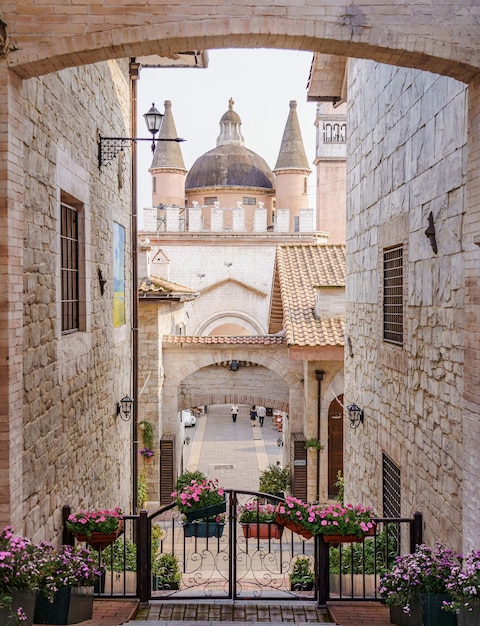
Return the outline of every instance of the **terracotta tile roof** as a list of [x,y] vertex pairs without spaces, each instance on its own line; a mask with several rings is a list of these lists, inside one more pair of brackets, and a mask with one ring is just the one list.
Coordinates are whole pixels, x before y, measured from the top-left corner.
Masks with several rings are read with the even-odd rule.
[[[345,287],[345,255],[346,249],[344,245],[317,245],[293,244],[277,247],[269,332],[279,332],[279,322],[283,326],[288,344],[300,346],[344,346],[344,315],[314,317],[314,309],[316,301],[316,287]],[[280,310],[282,318],[280,322]]]
[[198,296],[198,292],[190,288],[174,283],[153,275],[148,278],[143,278],[138,288],[140,299],[145,298],[160,298],[164,297],[165,299],[172,298],[185,298],[189,299]]
[[261,344],[266,345],[285,344],[285,337],[280,335],[254,336],[183,336],[163,335],[163,343],[168,344],[232,344],[236,345],[243,344]]

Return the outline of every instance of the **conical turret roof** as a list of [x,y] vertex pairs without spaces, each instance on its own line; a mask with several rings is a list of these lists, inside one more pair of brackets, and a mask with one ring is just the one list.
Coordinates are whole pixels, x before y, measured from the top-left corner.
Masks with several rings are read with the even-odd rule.
[[[150,170],[161,168],[172,169],[178,169],[187,172],[180,147],[180,143],[172,141],[157,141],[154,156]],[[178,137],[176,128],[172,112],[172,108],[171,101],[167,100],[164,104],[165,110],[163,121],[158,137],[173,139]]]
[[285,169],[298,169],[310,171],[309,163],[306,155],[302,137],[296,109],[297,105],[297,101],[290,101],[290,110],[283,135],[281,145],[274,172]]

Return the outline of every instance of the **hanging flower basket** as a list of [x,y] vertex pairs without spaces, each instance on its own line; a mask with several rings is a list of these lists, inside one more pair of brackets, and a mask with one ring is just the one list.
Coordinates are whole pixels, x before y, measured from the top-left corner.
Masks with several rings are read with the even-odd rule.
[[292,531],[300,535],[307,540],[312,538],[313,535],[311,531],[306,529],[300,524],[295,522],[280,514],[277,514],[275,518],[276,524],[283,526]]
[[95,550],[102,550],[110,545],[123,533],[124,527],[124,521],[119,519],[119,524],[116,531],[109,533],[94,531],[89,535],[78,533],[72,533],[78,542],[85,542]]
[[175,501],[180,512],[189,522],[201,519],[206,520],[226,512],[226,503],[225,492],[223,488],[218,486],[218,480],[198,480],[193,479],[189,484],[183,485],[182,489],[172,493],[172,497]]
[[349,543],[364,542],[365,536],[349,535],[331,535],[323,534],[322,536],[325,543],[333,544],[334,543],[338,544],[339,543]]
[[221,504],[217,505],[213,505],[192,510],[184,513],[187,521],[191,522],[200,519],[205,519],[213,517],[226,512],[226,499]]
[[188,522],[183,526],[185,537],[208,538],[218,538],[222,537],[225,525],[226,524],[221,524],[214,521],[207,521],[205,522]]
[[254,523],[246,523],[242,524],[242,528],[245,539],[251,538],[268,539],[281,539],[283,534],[283,526],[280,526],[274,522],[262,522],[258,523],[252,522]]

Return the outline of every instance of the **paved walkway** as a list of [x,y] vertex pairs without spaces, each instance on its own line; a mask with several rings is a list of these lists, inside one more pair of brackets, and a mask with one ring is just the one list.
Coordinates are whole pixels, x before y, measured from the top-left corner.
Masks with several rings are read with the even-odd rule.
[[272,626],[289,622],[307,622],[312,626],[316,624],[332,623],[342,626],[391,626],[388,608],[376,602],[333,602],[328,605],[331,620],[329,623],[325,611],[316,608],[315,603],[279,603],[274,606],[258,603],[234,603],[221,602],[209,603],[187,602],[183,603],[152,601],[148,607],[138,607],[137,600],[108,600],[94,600],[93,619],[81,623],[81,626],[120,626],[126,624],[133,626],[182,626],[187,622],[195,622],[200,626],[212,626],[220,622],[225,626],[232,622],[247,622],[255,626],[261,623],[268,623]]

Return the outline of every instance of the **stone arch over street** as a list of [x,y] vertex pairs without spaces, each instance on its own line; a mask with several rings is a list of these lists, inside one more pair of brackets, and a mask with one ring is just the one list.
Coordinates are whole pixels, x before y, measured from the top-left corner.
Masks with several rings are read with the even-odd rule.
[[[195,6],[195,11],[188,5],[152,5],[124,7],[110,19],[107,27],[97,1],[87,2],[79,24],[68,11],[62,12],[59,1],[42,4],[45,15],[56,14],[54,32],[35,34],[28,9],[33,0],[23,3],[22,15],[3,13],[9,39],[5,44],[8,53],[8,66],[22,78],[38,76],[65,68],[112,59],[154,54],[165,55],[181,51],[239,47],[248,48],[263,47],[313,51],[375,60],[382,63],[412,67],[450,76],[466,82],[471,80],[480,64],[480,54],[475,39],[475,29],[467,28],[464,15],[454,13],[457,6],[453,1],[443,7],[445,20],[448,13],[449,28],[435,33],[435,8],[412,1],[403,3],[403,14],[393,23],[381,5],[360,5],[353,3],[345,7],[332,0],[321,0],[299,7],[294,13],[287,0],[276,4],[274,15],[270,5],[256,5],[255,16],[244,3],[232,1],[228,6],[221,6],[222,14],[215,18],[198,19],[198,15],[210,15],[213,7],[207,2]],[[479,20],[479,7],[469,5],[470,21]]]

